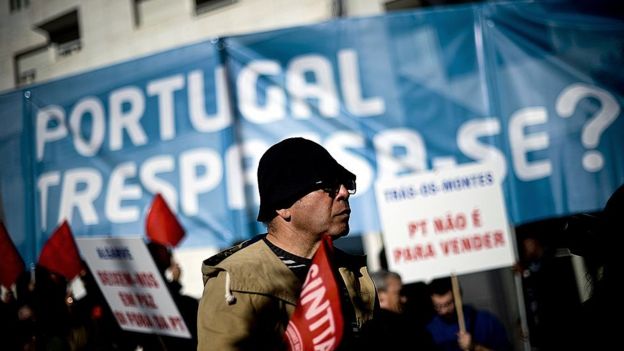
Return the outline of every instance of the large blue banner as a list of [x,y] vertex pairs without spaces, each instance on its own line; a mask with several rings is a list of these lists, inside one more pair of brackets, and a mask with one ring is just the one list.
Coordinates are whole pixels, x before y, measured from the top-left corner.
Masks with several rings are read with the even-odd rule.
[[[621,108],[624,98],[623,71],[624,21],[573,11],[553,13],[539,4],[485,4],[344,20],[209,41],[36,86],[1,97],[3,121],[24,119],[22,132],[2,136],[2,159],[16,157],[6,150],[20,151],[24,160],[19,171],[2,171],[2,199],[9,229],[35,233],[16,243],[31,261],[56,225],[67,217],[76,235],[143,235],[145,213],[155,193],[160,191],[177,213],[188,234],[182,246],[224,246],[265,230],[255,221],[258,205],[255,172],[260,155],[273,143],[291,135],[305,136],[324,144],[337,159],[358,176],[358,192],[352,199],[352,232],[356,234],[380,230],[373,188],[375,180],[471,162],[494,161],[502,178],[510,218],[514,224],[600,209],[613,190],[624,181],[624,132]],[[25,182],[22,199],[14,203],[16,192],[5,188],[18,178]],[[6,114],[4,106],[17,104],[20,114]],[[470,186],[470,179],[455,186]]]

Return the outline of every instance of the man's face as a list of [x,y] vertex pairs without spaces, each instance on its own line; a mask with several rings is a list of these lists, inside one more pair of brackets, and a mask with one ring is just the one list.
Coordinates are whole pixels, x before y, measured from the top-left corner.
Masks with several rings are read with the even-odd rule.
[[431,297],[433,307],[437,314],[447,321],[451,321],[455,319],[455,307],[453,298],[451,290],[444,294],[432,294]]
[[533,238],[526,238],[522,243],[524,251],[524,254],[527,260],[537,260],[542,257],[543,253],[543,249],[539,241]]
[[292,224],[297,230],[314,234],[327,234],[335,238],[347,235],[349,231],[349,221],[351,212],[348,200],[350,195],[347,189],[344,185],[339,185],[336,191],[329,192],[325,190],[316,190],[309,193],[297,201],[290,207],[291,219]]
[[403,312],[403,307],[406,301],[406,297],[401,294],[402,284],[401,280],[395,277],[388,277],[386,282],[387,286],[386,291],[379,291],[379,297],[380,307],[384,309],[399,313]]

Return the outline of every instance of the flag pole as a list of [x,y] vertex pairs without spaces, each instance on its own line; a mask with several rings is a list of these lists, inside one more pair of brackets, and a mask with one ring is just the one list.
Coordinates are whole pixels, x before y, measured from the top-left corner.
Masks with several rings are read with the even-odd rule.
[[30,266],[30,274],[29,291],[34,291],[34,287],[36,283],[36,265],[35,263],[31,263]]
[[[24,143],[25,150],[22,159],[22,166],[24,170],[24,182],[27,188],[36,189],[36,161],[33,155],[36,148],[36,140],[33,134],[36,129],[35,122],[35,118],[33,118],[33,108],[38,107],[33,98],[31,89],[23,92],[22,105],[23,112],[22,113],[23,119],[27,124],[25,128]],[[42,218],[37,218],[37,214],[35,210],[30,217],[27,213],[24,217],[25,224],[24,226],[27,239],[31,234],[30,247],[31,251],[30,264],[33,271],[36,264],[39,250],[39,242],[41,233],[36,224],[38,219],[44,228],[45,226],[44,219]],[[25,208],[32,209],[37,208],[37,199],[35,190],[25,193]],[[34,284],[34,278],[31,278],[31,284]]]

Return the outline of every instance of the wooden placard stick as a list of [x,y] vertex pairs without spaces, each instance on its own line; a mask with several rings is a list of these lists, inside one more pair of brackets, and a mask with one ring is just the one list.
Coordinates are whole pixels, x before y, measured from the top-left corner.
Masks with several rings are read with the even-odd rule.
[[466,332],[465,320],[464,320],[462,300],[458,281],[457,277],[455,273],[451,273],[452,288],[454,300],[455,307],[457,315],[459,327],[459,331],[462,333]]

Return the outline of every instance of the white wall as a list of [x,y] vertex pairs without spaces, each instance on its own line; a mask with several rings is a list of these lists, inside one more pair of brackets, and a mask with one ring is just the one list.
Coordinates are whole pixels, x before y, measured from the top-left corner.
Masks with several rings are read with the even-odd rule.
[[38,63],[36,81],[42,81],[95,68],[215,37],[255,32],[324,21],[332,18],[332,0],[238,0],[233,3],[199,15],[195,15],[193,0],[170,1],[166,0],[149,0],[141,3],[143,24],[136,28],[132,8],[133,0],[30,0],[30,7],[9,14],[9,0],[0,0],[0,92],[14,88],[14,76],[13,59],[16,54],[47,43],[46,33],[34,30],[38,25],[74,9],[78,9],[82,44],[82,51],[63,57],[52,54],[44,57],[47,63]]

